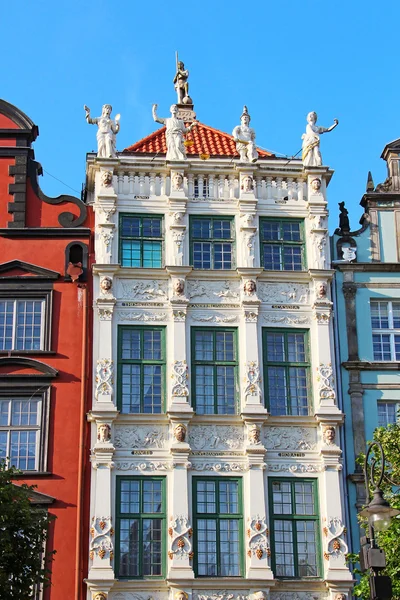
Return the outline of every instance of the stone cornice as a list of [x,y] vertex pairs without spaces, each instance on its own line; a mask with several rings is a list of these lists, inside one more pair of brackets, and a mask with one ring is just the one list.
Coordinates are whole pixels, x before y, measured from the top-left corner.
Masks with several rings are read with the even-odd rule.
[[381,262],[367,263],[355,263],[337,264],[333,263],[334,268],[340,271],[345,271],[368,272],[368,271],[375,272],[400,272],[400,263],[385,263]]
[[343,367],[348,370],[373,371],[385,371],[383,370],[400,371],[400,362],[381,362],[359,361],[355,360],[353,361],[346,361],[342,363]]

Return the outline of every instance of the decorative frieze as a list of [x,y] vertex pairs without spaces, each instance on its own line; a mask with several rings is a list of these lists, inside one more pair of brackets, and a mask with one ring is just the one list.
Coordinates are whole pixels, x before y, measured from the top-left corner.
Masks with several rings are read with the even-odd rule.
[[100,394],[107,395],[111,395],[113,391],[113,361],[110,359],[97,359],[96,374],[95,383],[96,385],[95,394],[96,400]]
[[239,293],[239,286],[238,282],[232,282],[228,280],[224,281],[214,281],[188,280],[188,289],[187,294],[189,299],[191,300],[195,298],[201,298],[212,303],[219,304],[219,303],[228,304],[239,301],[240,294]]
[[138,313],[118,311],[118,320],[121,322],[155,322],[166,321],[168,318],[167,314],[162,312],[136,312]]
[[183,361],[176,361],[173,363],[172,372],[171,376],[174,382],[172,389],[172,396],[181,397],[185,397],[189,396],[188,379],[188,366],[185,360]]
[[186,312],[182,310],[173,310],[173,318],[175,322],[185,322],[186,318]]
[[113,545],[111,537],[115,534],[111,524],[111,517],[92,517],[90,532],[91,539],[90,543],[89,552],[90,559],[93,560],[96,554],[101,559],[109,558],[111,561],[113,558]]
[[258,294],[261,299],[262,300],[267,303],[278,304],[300,304],[304,305],[309,304],[310,293],[309,286],[304,284],[259,282]]
[[219,450],[234,450],[242,448],[244,441],[243,428],[234,426],[225,426],[209,425],[199,426],[195,425],[190,428],[189,433],[189,440],[192,450],[202,450],[206,449]]
[[193,599],[196,600],[249,600],[249,596],[241,591],[227,590],[200,590],[193,592]]
[[197,322],[216,323],[232,323],[237,322],[238,318],[237,315],[226,315],[219,313],[208,314],[206,313],[192,313],[191,316],[192,320]]
[[305,325],[310,323],[310,319],[307,315],[284,314],[268,313],[263,316],[265,322],[277,324],[282,325],[289,325],[293,324],[300,325]]
[[304,592],[295,590],[297,591],[282,592],[270,591],[270,600],[328,600],[328,594],[321,592]]
[[322,465],[316,464],[292,463],[285,463],[277,464],[269,463],[267,466],[267,470],[271,472],[278,472],[301,473],[314,473],[323,471]]
[[207,472],[211,471],[218,472],[245,472],[249,470],[249,466],[245,463],[233,462],[227,462],[223,463],[219,462],[214,463],[208,462],[192,462],[191,469],[195,471],[202,471]]
[[154,461],[138,462],[120,461],[115,463],[116,470],[123,471],[138,471],[142,472],[169,471],[173,469],[173,463],[170,461]]
[[264,444],[267,449],[274,450],[305,450],[310,451],[315,450],[317,443],[317,431],[315,428],[293,427],[276,427],[272,426],[264,429],[263,436]]
[[125,300],[141,302],[146,301],[150,302],[153,301],[167,301],[167,282],[160,280],[149,280],[141,281],[126,279],[120,279],[118,283],[118,298]]
[[154,448],[159,449],[163,449],[167,446],[168,440],[168,431],[167,427],[153,426],[145,425],[141,426],[137,425],[116,425],[114,428],[114,445],[116,448],[147,449]]
[[112,319],[113,313],[113,309],[109,308],[105,308],[100,306],[98,306],[98,312],[99,320],[102,321],[111,321]]

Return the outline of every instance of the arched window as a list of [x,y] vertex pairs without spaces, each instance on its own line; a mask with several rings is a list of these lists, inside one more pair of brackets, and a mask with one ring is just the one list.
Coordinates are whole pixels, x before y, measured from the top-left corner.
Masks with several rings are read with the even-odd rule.
[[87,277],[87,271],[88,249],[85,243],[75,241],[67,245],[65,252],[65,280],[70,281],[86,281]]

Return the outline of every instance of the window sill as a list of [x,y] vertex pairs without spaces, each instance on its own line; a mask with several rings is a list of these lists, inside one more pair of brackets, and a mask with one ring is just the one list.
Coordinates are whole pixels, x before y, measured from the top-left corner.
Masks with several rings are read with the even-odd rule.
[[53,475],[53,473],[52,472],[42,471],[21,471],[21,473],[14,476],[15,479],[24,479],[34,477],[48,477]]
[[1,350],[0,352],[0,356],[21,356],[21,355],[25,356],[38,355],[38,356],[43,355],[48,355],[50,356],[55,355],[58,353],[56,351],[46,350]]

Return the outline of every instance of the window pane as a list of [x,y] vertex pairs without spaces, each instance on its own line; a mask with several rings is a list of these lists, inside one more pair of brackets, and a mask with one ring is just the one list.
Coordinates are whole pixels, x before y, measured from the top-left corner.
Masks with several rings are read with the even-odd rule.
[[215,335],[216,339],[216,361],[235,361],[234,350],[234,333],[232,332],[217,331]]
[[141,268],[141,245],[140,241],[122,240],[122,247],[121,245],[122,253],[121,262],[122,266],[137,268]]
[[295,494],[295,511],[297,515],[314,515],[316,511],[315,512],[313,493],[313,484],[310,482],[297,482],[294,484]]
[[39,402],[34,400],[13,400],[12,404],[11,425],[15,426],[34,425],[38,425],[38,414]]
[[162,519],[143,519],[143,576],[161,575],[162,571]]
[[120,519],[120,550],[119,575],[124,576],[131,576],[135,577],[140,575],[139,566],[139,550],[140,546],[139,527],[139,519]]
[[394,335],[394,346],[395,356],[395,360],[398,361],[400,360],[400,335]]
[[211,243],[207,242],[194,242],[193,247],[193,264],[194,268],[211,269]]
[[397,421],[397,417],[398,405],[393,402],[380,402],[379,400],[378,405],[378,427],[386,427],[390,424],[395,424]]
[[371,304],[371,320],[372,328],[377,329],[385,329],[389,328],[389,323],[388,302],[380,302],[372,301]]
[[143,335],[143,360],[161,360],[162,356],[161,355],[162,351],[161,342],[162,340],[161,335],[161,331],[148,330],[144,330]]
[[283,269],[285,270],[298,271],[302,270],[302,262],[301,258],[302,254],[301,246],[291,246],[285,245],[283,248]]
[[284,334],[276,333],[272,333],[268,332],[267,337],[267,362],[281,362],[285,361]]
[[11,350],[13,346],[13,323],[14,301],[0,301],[0,350]]
[[36,467],[36,439],[37,431],[11,431],[10,436],[10,464],[22,470],[34,470]]
[[301,234],[300,223],[291,223],[282,221],[282,237],[284,241],[292,241],[301,242]]
[[143,365],[143,413],[161,413],[162,403],[162,369],[160,365]]
[[143,268],[160,268],[162,265],[162,246],[160,242],[143,241]]
[[140,482],[137,480],[126,480],[121,482],[121,496],[120,511],[123,513],[140,513]]
[[162,234],[161,229],[161,219],[159,218],[147,217],[143,217],[142,222],[143,233],[143,237],[161,237]]
[[229,243],[219,244],[221,243],[214,243],[214,260],[213,269],[231,269],[232,263],[232,245]]
[[288,340],[288,362],[306,362],[305,347],[305,339],[304,334],[300,334],[288,334],[287,338]]
[[131,237],[140,237],[140,217],[130,217],[126,216],[122,218],[122,236]]
[[222,220],[220,221],[214,220],[213,225],[213,237],[219,239],[230,239],[231,237],[231,221],[229,220]]
[[274,514],[281,515],[288,515],[292,514],[292,509],[291,490],[290,483],[286,482],[273,482],[272,486],[273,498],[273,510]]
[[289,521],[274,520],[275,553],[276,577],[295,577],[294,557],[293,534],[293,524]]
[[316,523],[312,521],[296,521],[297,542],[298,564],[298,577],[315,577],[318,575],[317,566],[317,554],[316,531]]
[[17,314],[16,337],[16,349],[23,350],[37,350],[41,349],[41,335],[42,307],[43,301],[31,301],[19,300],[17,303]]
[[214,369],[212,366],[207,366],[197,365],[195,371],[195,383],[196,405],[196,412],[199,414],[213,414],[215,402],[214,393],[214,377],[213,379]]
[[219,491],[220,513],[225,514],[236,514],[239,512],[239,508],[238,481],[233,481],[227,482],[221,481],[219,484]]
[[193,220],[192,226],[193,238],[208,239],[212,238],[211,231],[211,220],[201,219],[203,220]]
[[281,255],[281,247],[276,245],[272,245],[264,244],[263,249],[263,254],[264,254],[263,258],[264,268],[271,270],[282,270]]
[[135,365],[123,364],[121,368],[122,376],[120,383],[121,387],[122,407],[122,413],[140,413],[140,391],[141,387],[140,382],[140,375],[141,369],[140,365]]
[[232,366],[218,366],[216,370],[217,372],[217,414],[235,414],[235,368]]
[[374,360],[379,361],[391,361],[391,355],[390,334],[373,334],[373,350]]
[[126,330],[122,330],[122,359],[141,359],[141,334],[140,330],[135,330],[133,329],[129,330],[125,329]]
[[10,424],[10,416],[9,416],[11,400],[1,400],[0,403],[0,426],[6,426]]
[[265,221],[263,222],[262,223],[262,235],[264,240],[277,241],[279,241],[280,237],[280,230],[279,223],[277,222],[271,222]]
[[307,378],[307,372],[305,368],[290,367],[289,369],[290,389],[290,398],[291,414],[296,415],[308,415],[308,401]]
[[237,520],[225,519],[220,521],[220,576],[236,576],[240,575],[240,560],[239,537],[239,523]]
[[6,431],[0,431],[0,460],[5,460],[9,454],[8,449],[8,437],[9,433]]
[[197,512],[201,514],[201,513],[216,514],[216,485],[215,481],[197,481]]
[[145,480],[143,483],[143,513],[158,513],[162,512],[162,482],[160,481]]
[[393,302],[392,305],[393,323],[393,327],[396,329],[400,328],[400,302]]
[[213,341],[214,337],[212,331],[195,331],[195,361],[212,361],[214,357],[213,354]]
[[287,389],[286,372],[285,367],[268,367],[267,371],[268,385],[268,395],[270,411],[272,415],[283,415],[287,414],[287,399],[288,393]]
[[197,519],[197,532],[198,544],[197,551],[198,573],[199,576],[217,576],[217,524],[215,519]]

